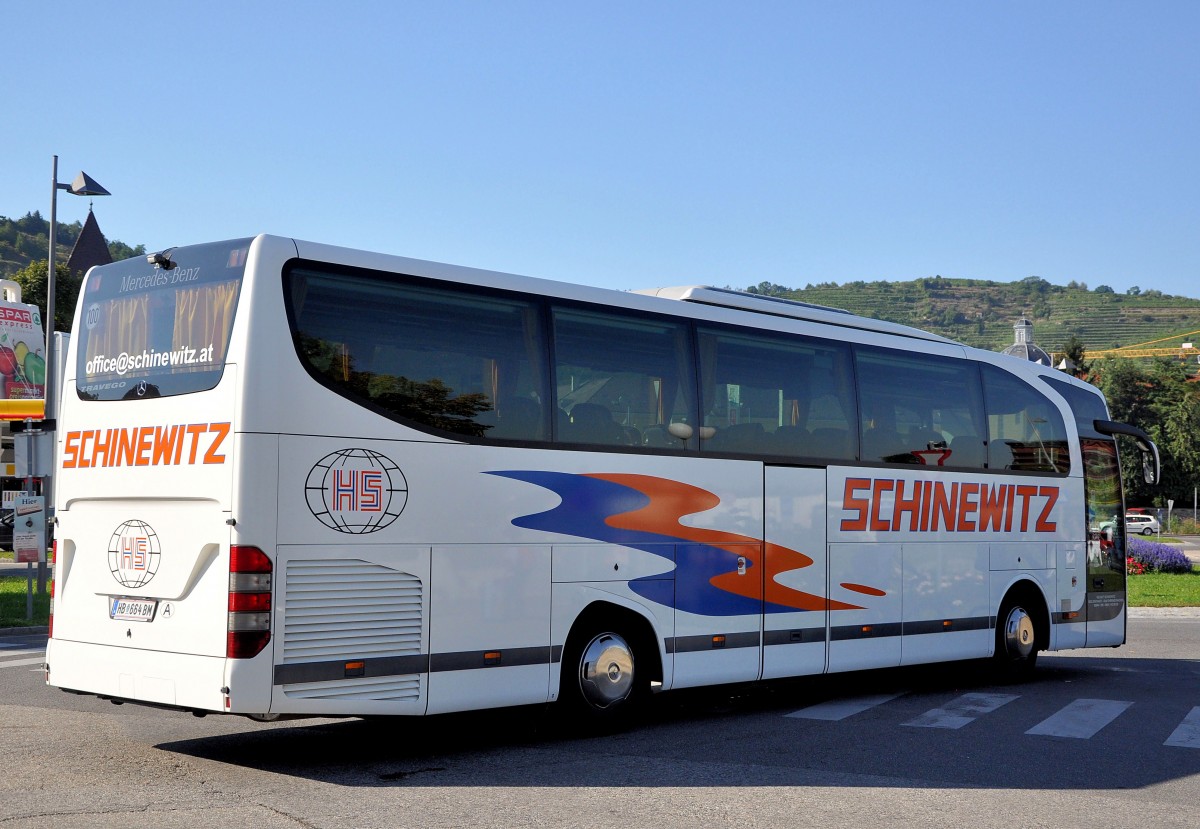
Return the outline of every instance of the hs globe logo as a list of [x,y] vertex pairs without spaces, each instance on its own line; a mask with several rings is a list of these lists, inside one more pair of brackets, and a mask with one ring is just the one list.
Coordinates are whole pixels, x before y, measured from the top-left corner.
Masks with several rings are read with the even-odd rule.
[[123,523],[112,534],[108,547],[108,559],[110,570],[115,580],[124,587],[134,588],[143,586],[153,578],[160,564],[161,550],[158,536],[148,524],[139,520],[131,520]]
[[324,525],[339,532],[354,534],[372,533],[388,526],[399,517],[407,502],[407,482],[399,467],[388,457],[372,450],[354,448],[341,450],[327,455],[312,468],[305,483],[306,500],[311,512]]

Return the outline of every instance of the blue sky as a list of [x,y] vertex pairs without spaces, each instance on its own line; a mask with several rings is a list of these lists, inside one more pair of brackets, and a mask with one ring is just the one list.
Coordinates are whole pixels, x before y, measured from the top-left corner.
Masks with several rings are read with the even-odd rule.
[[[84,2],[12,4],[0,33],[8,118],[0,132],[0,215],[49,214],[51,156],[58,154],[60,182],[83,169],[114,194],[94,202],[105,235],[154,249],[266,232],[423,258],[621,289],[697,283],[733,286],[911,279],[934,275],[1010,282],[1030,276],[1200,297],[1200,2],[612,2],[601,4],[509,2]],[[85,219],[87,200],[60,194],[59,219]]]

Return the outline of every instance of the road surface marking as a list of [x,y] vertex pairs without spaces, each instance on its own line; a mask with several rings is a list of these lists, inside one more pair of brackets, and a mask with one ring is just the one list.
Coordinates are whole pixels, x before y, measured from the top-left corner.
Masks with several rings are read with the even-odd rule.
[[1171,746],[1200,749],[1200,705],[1193,708],[1163,745]]
[[44,655],[34,658],[30,658],[14,660],[0,660],[0,668],[7,667],[13,667],[40,664],[44,663],[45,659]]
[[11,656],[15,657],[32,655],[36,654],[40,654],[44,655],[46,649],[42,648],[22,648],[24,649],[19,649],[0,651],[0,659],[6,658]]
[[785,715],[791,718],[796,718],[827,721],[837,721],[842,720],[902,696],[902,693],[864,696],[847,699],[836,699],[810,706]]
[[961,696],[942,707],[931,710],[914,719],[903,724],[907,726],[928,728],[959,729],[972,722],[980,716],[989,713],[1018,698],[1018,695],[969,693]]
[[1025,732],[1030,735],[1055,736],[1087,740],[1118,717],[1133,704],[1132,702],[1094,699],[1078,699],[1073,702],[1042,722]]

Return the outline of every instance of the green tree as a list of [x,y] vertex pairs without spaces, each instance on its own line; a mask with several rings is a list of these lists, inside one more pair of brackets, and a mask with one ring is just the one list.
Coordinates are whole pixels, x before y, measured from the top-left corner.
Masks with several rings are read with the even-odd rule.
[[1188,380],[1188,369],[1180,363],[1164,360],[1157,361],[1149,372],[1139,368],[1131,361],[1109,358],[1097,365],[1098,385],[1105,394],[1112,418],[1143,428],[1158,445],[1162,469],[1161,483],[1154,487],[1143,481],[1137,450],[1130,439],[1120,438],[1123,459],[1122,475],[1127,503],[1165,506],[1168,498],[1184,502],[1200,476],[1200,444],[1196,440],[1200,424],[1200,392]]
[[1072,333],[1067,340],[1063,347],[1064,356],[1073,363],[1076,367],[1074,374],[1077,376],[1084,376],[1090,371],[1091,363],[1085,360],[1086,348],[1083,342],[1076,334]]
[[764,281],[755,286],[751,286],[746,289],[748,293],[779,297],[784,297],[791,292],[792,289],[768,281]]
[[[1096,365],[1097,384],[1107,398],[1110,415],[1113,420],[1129,423],[1150,432],[1155,414],[1149,404],[1151,392],[1150,378],[1132,361],[1115,358],[1106,358]],[[1130,461],[1137,457],[1137,450],[1130,439],[1119,437],[1123,457],[1122,476],[1126,502],[1132,504],[1146,504],[1151,502],[1156,493],[1145,484],[1140,473],[1140,463]]]
[[146,254],[145,244],[140,244],[135,247],[131,247],[125,243],[115,240],[108,243],[109,252],[115,262],[134,257],[143,256]]
[[1200,429],[1200,393],[1188,380],[1188,370],[1180,361],[1158,360],[1152,370],[1153,395],[1150,404],[1157,417],[1147,430],[1159,445],[1160,455],[1164,458],[1161,483],[1155,497],[1156,506],[1164,506],[1170,497],[1182,504],[1193,491],[1193,487],[1200,478],[1200,443],[1196,439]]
[[[56,262],[55,318],[54,327],[56,331],[70,332],[80,284],[69,272],[65,262]],[[23,269],[15,273],[12,278],[22,287],[22,302],[35,305],[40,309],[44,326],[46,317],[47,283],[47,263],[45,259],[33,262]]]

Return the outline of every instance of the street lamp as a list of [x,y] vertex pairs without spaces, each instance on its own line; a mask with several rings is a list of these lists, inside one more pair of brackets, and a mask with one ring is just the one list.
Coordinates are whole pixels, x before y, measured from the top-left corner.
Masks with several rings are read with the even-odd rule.
[[49,228],[49,249],[47,283],[47,302],[45,327],[47,340],[44,403],[44,418],[53,418],[55,414],[55,359],[54,336],[56,280],[55,260],[56,254],[56,211],[57,193],[60,189],[79,196],[106,196],[112,194],[81,170],[70,185],[57,181],[58,167],[58,156],[54,154],[52,170],[52,195]]
[[[81,170],[70,185],[58,182],[58,156],[54,154],[52,169],[52,194],[49,227],[49,251],[48,258],[46,316],[45,324],[46,338],[46,355],[43,420],[55,419],[57,401],[55,395],[57,379],[54,335],[55,323],[56,274],[55,262],[56,254],[56,212],[57,194],[60,189],[79,196],[106,196],[111,194]],[[52,449],[51,454],[51,475],[43,479],[42,491],[48,516],[53,513],[53,465],[54,453]],[[38,562],[38,593],[45,593],[45,562]],[[55,423],[43,431],[54,432],[56,427]]]

